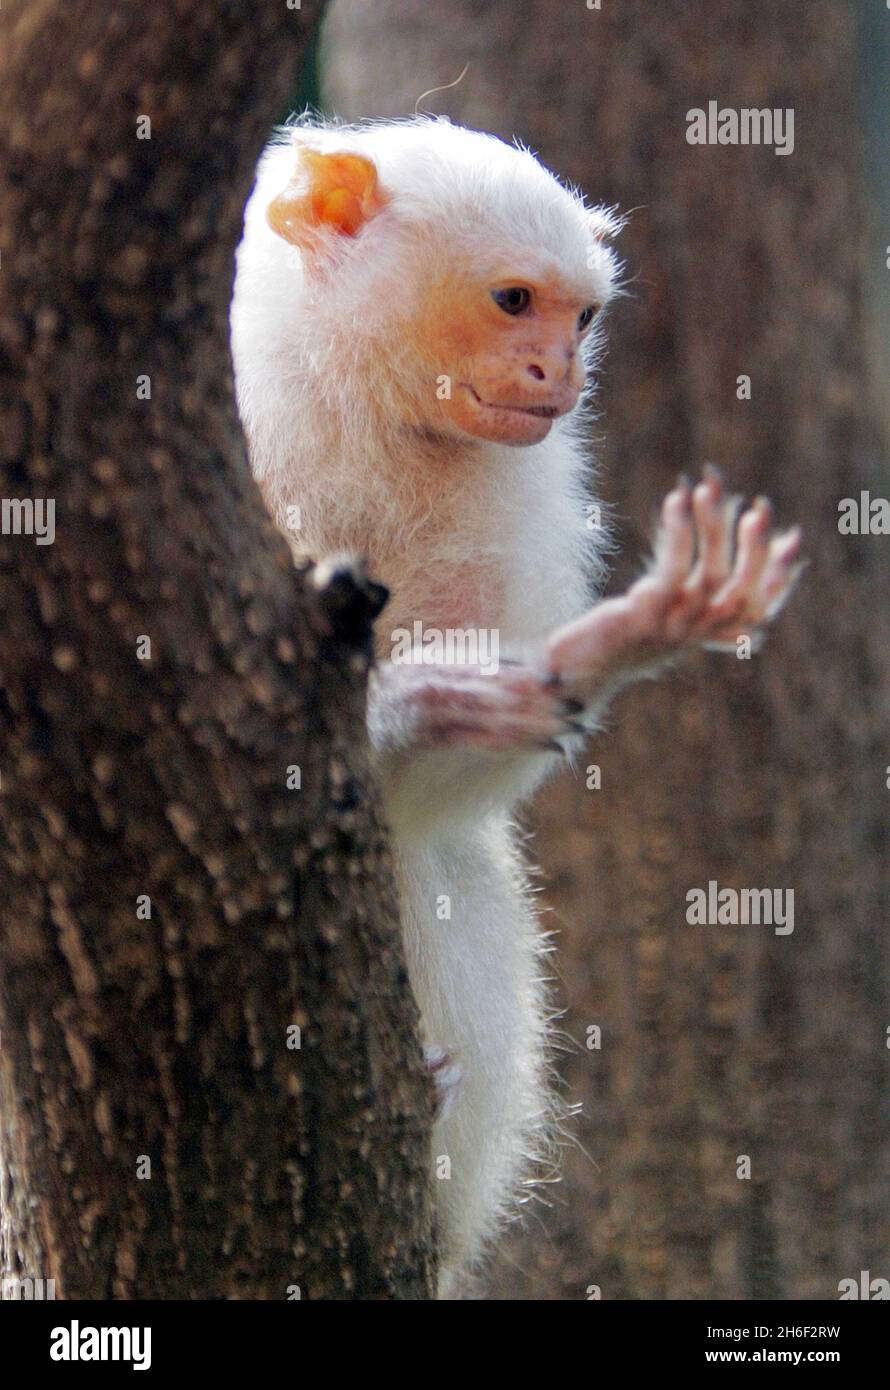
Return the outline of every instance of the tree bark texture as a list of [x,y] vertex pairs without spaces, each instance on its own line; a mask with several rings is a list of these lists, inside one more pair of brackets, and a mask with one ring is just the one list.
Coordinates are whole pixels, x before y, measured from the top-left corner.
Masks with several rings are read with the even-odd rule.
[[180,0],[148,5],[32,0],[0,11],[0,444],[3,499],[55,499],[55,543],[43,546],[25,534],[2,535],[0,994],[0,1270],[7,1275],[53,1278],[65,1297],[316,1298],[427,1297],[433,1278],[427,1162],[430,1104],[400,945],[389,854],[368,767],[363,715],[371,622],[379,600],[360,572],[297,573],[250,476],[234,406],[227,322],[235,246],[258,152],[293,83],[316,5],[253,0],[204,6]]

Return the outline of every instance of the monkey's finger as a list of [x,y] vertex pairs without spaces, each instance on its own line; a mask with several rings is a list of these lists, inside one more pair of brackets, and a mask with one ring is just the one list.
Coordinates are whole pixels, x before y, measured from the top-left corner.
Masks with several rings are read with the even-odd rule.
[[766,619],[772,618],[779,610],[793,589],[806,563],[801,560],[802,532],[800,526],[795,526],[773,539],[769,548],[768,560],[761,578],[760,599]]
[[729,568],[729,553],[727,546],[727,516],[720,473],[710,465],[706,468],[704,480],[696,486],[692,495],[692,503],[698,542],[698,557],[695,569],[689,580],[689,587],[712,590],[726,578]]
[[721,529],[717,540],[713,566],[709,569],[707,580],[713,587],[717,587],[725,582],[730,575],[734,566],[734,557],[737,540],[737,528],[744,501],[741,495],[735,494],[723,500],[722,507]]
[[695,539],[692,521],[691,493],[688,481],[681,479],[676,486],[666,497],[663,504],[655,549],[654,573],[669,584],[680,583],[688,573],[693,560]]
[[738,544],[734,569],[724,589],[715,596],[714,603],[718,608],[722,600],[733,595],[743,593],[754,594],[758,587],[769,558],[769,534],[772,524],[772,508],[767,499],[762,497],[757,499],[753,505],[743,516],[738,527]]

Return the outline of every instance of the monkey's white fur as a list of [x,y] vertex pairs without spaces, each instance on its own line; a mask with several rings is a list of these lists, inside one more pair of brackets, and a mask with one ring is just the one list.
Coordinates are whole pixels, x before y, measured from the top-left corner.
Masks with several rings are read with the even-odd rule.
[[[497,628],[502,656],[538,649],[553,628],[588,608],[601,571],[603,531],[588,525],[586,484],[592,470],[577,412],[555,421],[545,442],[524,448],[438,435],[425,428],[423,404],[435,390],[436,369],[404,323],[447,257],[483,261],[495,247],[542,253],[604,305],[614,290],[617,263],[602,238],[618,228],[609,212],[588,209],[528,152],[437,119],[282,131],[262,159],[238,257],[231,329],[238,399],[254,469],[270,508],[287,534],[288,506],[299,507],[300,529],[288,535],[296,550],[316,558],[342,550],[365,555],[392,595],[380,621],[379,655],[385,666],[393,628]],[[449,1160],[451,1177],[434,1176],[446,1270],[472,1265],[551,1147],[556,1109],[548,1079],[548,1014],[540,934],[512,818],[517,801],[529,794],[556,759],[546,752],[499,754],[458,747],[410,749],[411,702],[398,685],[407,668],[391,668],[377,683],[368,714],[394,832],[408,963],[427,1043],[443,1045],[464,1074],[460,1094],[434,1132],[433,1160]],[[269,228],[265,209],[292,177],[295,134],[316,148],[362,152],[374,160],[391,201],[355,238],[345,239],[335,266],[321,278],[305,275],[300,253]],[[588,366],[595,365],[599,328],[584,343]],[[441,902],[450,900],[450,920],[436,914]]]

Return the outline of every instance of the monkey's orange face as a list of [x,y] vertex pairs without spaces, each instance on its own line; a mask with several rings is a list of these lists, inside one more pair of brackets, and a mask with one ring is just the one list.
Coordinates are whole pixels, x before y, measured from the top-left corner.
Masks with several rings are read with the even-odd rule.
[[581,346],[601,305],[592,299],[589,287],[570,286],[554,274],[534,279],[499,277],[493,285],[464,284],[436,294],[434,339],[442,372],[438,375],[437,408],[449,425],[477,438],[517,446],[539,443],[547,436],[555,419],[570,412],[577,403],[586,378]]

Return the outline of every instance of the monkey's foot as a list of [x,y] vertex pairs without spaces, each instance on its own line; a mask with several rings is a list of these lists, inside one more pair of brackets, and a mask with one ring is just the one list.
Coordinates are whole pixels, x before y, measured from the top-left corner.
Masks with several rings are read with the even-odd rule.
[[411,667],[396,668],[406,673],[411,681],[410,708],[415,745],[435,748],[455,743],[496,752],[532,747],[562,752],[558,738],[585,731],[576,718],[584,704],[560,690],[558,680],[527,667],[501,664],[498,670],[489,674],[471,666],[443,666],[417,669],[416,679]]
[[648,573],[620,597],[608,599],[553,634],[547,646],[547,668],[565,681],[585,683],[679,654],[683,649],[706,646],[735,650],[739,638],[748,637],[754,649],[761,642],[765,625],[778,613],[791,592],[802,567],[800,528],[773,535],[771,506],[765,498],[758,498],[737,523],[741,499],[725,496],[718,470],[708,467],[703,481],[693,489],[682,479],[663,504],[653,563]]
[[434,1087],[435,1121],[447,1118],[456,1100],[463,1080],[463,1072],[453,1061],[445,1048],[437,1044],[424,1045],[424,1059],[427,1070]]

